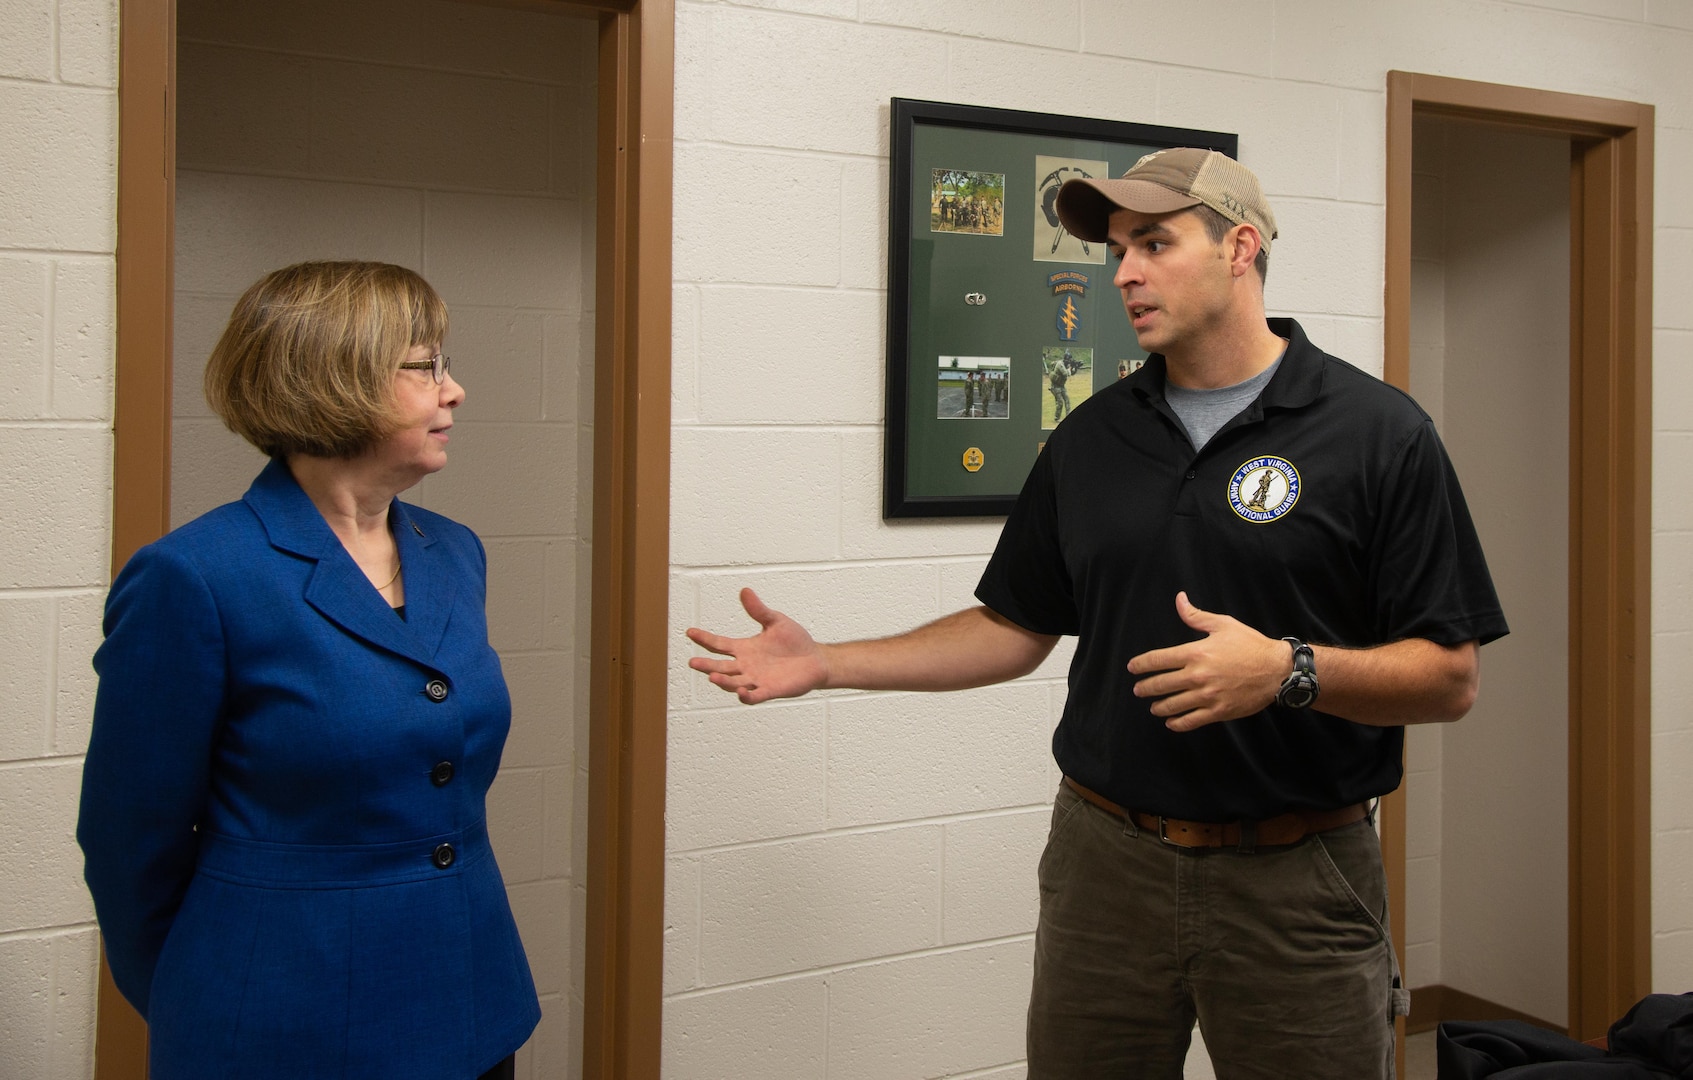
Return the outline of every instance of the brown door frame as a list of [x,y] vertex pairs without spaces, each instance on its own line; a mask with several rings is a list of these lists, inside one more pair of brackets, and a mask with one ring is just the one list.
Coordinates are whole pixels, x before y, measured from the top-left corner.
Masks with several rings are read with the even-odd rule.
[[[662,979],[669,495],[671,262],[674,0],[482,0],[499,5],[584,14],[599,20],[596,267],[596,325],[589,815],[583,1056],[585,1078],[658,1078]],[[169,528],[176,32],[174,0],[120,0],[119,152],[112,572]],[[146,1075],[146,1026],[116,991],[102,956],[96,1028],[97,1080],[139,1080]]]
[[[1413,115],[1430,114],[1571,138],[1570,462],[1569,759],[1569,1031],[1579,1040],[1596,1037],[1646,992],[1651,984],[1650,757],[1651,330],[1654,108],[1650,105],[1394,71],[1387,76],[1387,217],[1384,377],[1398,387],[1409,389]],[[1405,796],[1403,787],[1384,800],[1382,822],[1395,948],[1405,955]]]

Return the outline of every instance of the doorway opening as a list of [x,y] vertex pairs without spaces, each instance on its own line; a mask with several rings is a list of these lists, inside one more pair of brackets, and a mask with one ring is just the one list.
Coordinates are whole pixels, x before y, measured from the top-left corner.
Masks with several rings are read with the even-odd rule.
[[[567,814],[578,841],[565,858],[585,863],[569,963],[582,973],[561,1062],[528,1060],[537,1075],[657,1076],[661,984],[673,0],[465,0],[463,4],[417,4],[419,19],[397,25],[373,2],[339,5],[340,16],[355,27],[377,58],[363,65],[369,95],[348,108],[393,106],[397,72],[417,68],[534,86],[549,81],[522,73],[548,39],[491,39],[484,31],[514,19],[586,17],[586,34],[570,59],[597,70],[579,144],[591,149],[581,175],[595,193],[574,238],[589,253],[575,272],[592,328],[578,348],[585,385],[577,388],[576,482],[559,500],[585,507],[592,493],[592,535],[573,534],[577,548],[591,550],[591,580],[577,582],[574,568],[547,580],[571,580],[576,694],[587,688],[586,728],[564,736],[576,771]],[[188,510],[188,492],[181,507],[172,498],[173,338],[176,323],[177,0],[120,0],[118,345],[114,435],[113,573],[134,550],[170,528],[173,509]],[[354,76],[344,57],[314,47],[316,6],[276,6],[243,16],[227,5],[195,3],[185,22],[266,19],[274,34],[251,48],[264,62],[342,63],[327,82]],[[97,1020],[96,1074],[103,1080],[145,1077],[145,1027],[102,972]],[[357,253],[416,266],[454,305],[455,329],[466,329],[460,310],[499,308],[485,297],[456,301],[449,281],[455,275],[499,272],[500,245],[463,245],[473,263],[451,268],[445,277],[421,259]],[[469,325],[497,357],[502,338],[521,341],[533,319],[569,322],[572,311],[476,312]],[[531,567],[536,552],[527,548],[569,545],[531,535],[522,513],[505,505],[518,565]],[[544,867],[540,892],[560,890],[548,873],[559,853],[542,838],[519,836],[511,843],[528,849],[520,861]],[[435,192],[405,176],[362,174],[338,179],[349,186]],[[542,199],[557,192],[483,190],[447,177],[441,195]],[[535,628],[535,595],[513,595],[500,602],[517,615],[514,625]],[[267,116],[231,138],[261,143],[288,117]],[[522,371],[521,386],[556,386],[556,363]],[[202,188],[236,184],[240,170],[200,168]],[[497,129],[523,110],[496,105],[475,119]],[[522,392],[487,382],[492,404],[509,410]],[[322,87],[297,81],[287,106],[303,108]],[[536,725],[542,758],[558,751],[559,733]],[[493,429],[530,421],[489,421],[491,445],[526,433]],[[443,48],[474,59],[458,68],[442,61]],[[510,251],[537,252],[491,226]],[[468,166],[463,156],[433,163],[451,171]],[[429,29],[459,23],[425,48]],[[547,805],[542,781],[543,823],[562,809]],[[560,552],[542,550],[540,574]],[[391,132],[376,132],[378,147],[391,147]],[[381,192],[354,192],[381,203]]]
[[[1567,321],[1560,304],[1519,300],[1540,349],[1557,351],[1559,336],[1546,322],[1564,322],[1564,354],[1503,364],[1481,355],[1455,367],[1446,354],[1444,403],[1465,414],[1490,400],[1537,433],[1545,500],[1562,490],[1568,518],[1537,504],[1534,523],[1505,544],[1524,547],[1541,575],[1556,574],[1562,547],[1564,575],[1517,587],[1532,597],[1525,610],[1506,614],[1543,659],[1558,646],[1556,629],[1524,624],[1560,617],[1554,593],[1562,596],[1564,656],[1550,671],[1518,659],[1517,681],[1533,689],[1500,692],[1522,698],[1524,731],[1562,742],[1564,766],[1548,757],[1514,780],[1486,769],[1527,735],[1471,752],[1485,754],[1481,789],[1449,808],[1440,835],[1497,828],[1541,859],[1565,860],[1563,921],[1567,944],[1562,1017],[1559,996],[1500,982],[1414,999],[1411,1023],[1421,1026],[1464,1016],[1473,1005],[1509,1017],[1514,1005],[1485,998],[1487,991],[1522,1002],[1514,1010],[1588,1040],[1650,989],[1649,751],[1652,107],[1644,105],[1390,71],[1388,81],[1388,233],[1386,278],[1386,379],[1410,390],[1434,369],[1415,364],[1413,174],[1425,168],[1420,149],[1438,141],[1446,151],[1434,172],[1497,192],[1501,173],[1519,178],[1525,160],[1541,159],[1536,235],[1549,251],[1562,244],[1549,223],[1560,159],[1567,198],[1567,261],[1555,266],[1565,285],[1541,281],[1537,294],[1568,295]],[[1404,787],[1384,801],[1383,831],[1397,949],[1407,955],[1407,801]],[[1508,425],[1486,431],[1497,416],[1469,420],[1472,464],[1464,477],[1473,503],[1523,479],[1529,470],[1494,473],[1487,438],[1512,439]],[[1500,821],[1513,787],[1561,788],[1566,844],[1556,845],[1558,799],[1506,811],[1531,825]],[[1463,301],[1458,323],[1485,321],[1502,272],[1497,265],[1469,288],[1490,291]],[[1537,922],[1556,924],[1559,906],[1540,881]],[[1489,934],[1481,920],[1486,947],[1525,948],[1515,929]],[[1485,885],[1461,900],[1466,907],[1500,905],[1500,897]],[[1492,652],[1484,654],[1484,697],[1494,693]],[[1509,152],[1482,166],[1489,141]],[[1518,553],[1489,548],[1495,568]],[[1485,341],[1486,326],[1465,325],[1464,334]],[[1503,978],[1532,975],[1542,958]],[[1486,125],[1492,133],[1475,139],[1474,125]],[[1533,425],[1529,405],[1544,413]]]

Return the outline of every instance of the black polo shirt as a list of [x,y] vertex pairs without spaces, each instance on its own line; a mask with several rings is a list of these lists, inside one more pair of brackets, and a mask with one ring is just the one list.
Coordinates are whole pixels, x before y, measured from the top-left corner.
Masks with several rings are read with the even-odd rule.
[[1185,733],[1172,733],[1132,691],[1131,656],[1199,638],[1175,613],[1175,594],[1184,589],[1199,608],[1233,616],[1266,635],[1360,648],[1415,637],[1446,644],[1498,638],[1508,631],[1459,484],[1431,422],[1409,396],[1312,346],[1293,320],[1271,319],[1271,329],[1290,341],[1281,364],[1262,394],[1197,453],[1164,396],[1165,361],[1159,355],[1080,405],[1054,432],[1032,469],[975,594],[986,605],[1030,631],[1078,636],[1064,714],[1053,738],[1055,758],[1067,776],[1123,805],[1168,816],[1213,821],[1268,817],[1294,809],[1333,809],[1385,794],[1400,783],[1403,728],[1359,725],[1321,712],[1270,707],[1259,714]]

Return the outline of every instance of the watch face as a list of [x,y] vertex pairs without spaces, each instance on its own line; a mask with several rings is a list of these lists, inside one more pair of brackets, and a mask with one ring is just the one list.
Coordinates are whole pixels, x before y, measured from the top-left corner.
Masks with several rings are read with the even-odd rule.
[[1308,674],[1300,672],[1291,676],[1283,685],[1277,696],[1278,702],[1286,707],[1300,709],[1310,706],[1317,699],[1317,686],[1315,680]]

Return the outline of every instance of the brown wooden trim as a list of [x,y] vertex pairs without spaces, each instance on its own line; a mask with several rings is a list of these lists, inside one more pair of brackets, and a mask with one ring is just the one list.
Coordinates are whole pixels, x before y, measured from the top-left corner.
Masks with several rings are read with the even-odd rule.
[[1407,1034],[1416,1034],[1432,1030],[1445,1021],[1477,1021],[1516,1020],[1565,1035],[1568,1030],[1562,1025],[1533,1016],[1447,986],[1437,984],[1411,990],[1411,1011],[1407,1026]]
[[[1411,118],[1420,112],[1568,136],[1572,138],[1570,769],[1570,1034],[1591,1039],[1650,989],[1650,559],[1652,143],[1654,116],[1652,106],[1401,72],[1388,73],[1387,253],[1384,322],[1384,375],[1393,384],[1409,388]],[[1401,804],[1384,804],[1383,848],[1396,853],[1388,866],[1393,925],[1404,925],[1404,816]]]
[[664,809],[667,730],[672,165],[674,0],[641,0],[629,10],[601,17],[596,338],[593,622],[584,1040],[584,1076],[593,1080],[659,1077],[663,952]]

